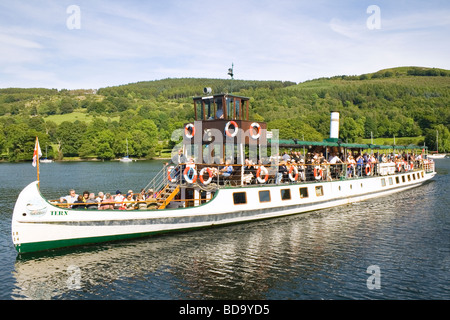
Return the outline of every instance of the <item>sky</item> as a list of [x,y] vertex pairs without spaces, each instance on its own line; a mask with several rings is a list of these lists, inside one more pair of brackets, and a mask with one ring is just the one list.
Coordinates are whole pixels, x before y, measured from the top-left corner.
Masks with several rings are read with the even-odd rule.
[[150,80],[192,77],[228,79],[227,70],[234,64],[234,78],[248,80],[275,80],[299,82],[338,75],[357,75],[400,66],[417,66],[450,69],[450,0],[398,0],[392,1],[368,0],[229,0],[225,1],[181,0],[128,0],[124,1],[82,0],[0,0],[0,88],[19,87],[23,88],[92,89]]

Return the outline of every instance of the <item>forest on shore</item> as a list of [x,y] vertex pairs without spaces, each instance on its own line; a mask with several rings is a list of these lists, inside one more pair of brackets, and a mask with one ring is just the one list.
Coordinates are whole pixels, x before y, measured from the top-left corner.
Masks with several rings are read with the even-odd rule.
[[130,158],[150,159],[159,155],[162,150],[171,148],[176,143],[170,140],[173,130],[183,128],[184,123],[193,121],[194,113],[192,97],[203,95],[203,87],[211,87],[213,94],[227,92],[250,97],[250,119],[266,122],[269,130],[280,129],[280,139],[296,138],[311,141],[321,141],[329,135],[330,112],[336,110],[340,112],[340,138],[347,142],[359,142],[371,138],[396,138],[397,144],[425,144],[431,150],[436,150],[436,135],[439,135],[439,152],[450,151],[450,70],[415,67],[399,67],[362,75],[347,76],[347,75],[316,79],[297,84],[289,81],[261,81],[195,78],[180,78],[146,81],[96,89],[62,90],[43,88],[0,88],[0,160],[14,162],[31,160],[37,135],[44,156],[58,160],[71,159],[95,159],[112,160],[125,155],[127,140]]

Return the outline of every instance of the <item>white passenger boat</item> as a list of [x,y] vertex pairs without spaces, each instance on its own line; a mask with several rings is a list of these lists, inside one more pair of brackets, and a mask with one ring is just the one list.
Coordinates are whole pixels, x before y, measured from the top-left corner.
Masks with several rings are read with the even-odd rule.
[[[185,125],[183,143],[178,146],[180,157],[174,157],[173,163],[163,167],[147,187],[157,191],[157,196],[141,202],[145,210],[88,210],[76,209],[69,204],[45,199],[40,193],[38,181],[33,182],[23,189],[16,202],[12,219],[12,240],[18,252],[23,253],[141,237],[170,232],[191,230],[279,217],[312,211],[388,195],[419,186],[435,176],[434,162],[421,159],[420,155],[412,155],[412,150],[421,150],[422,147],[381,146],[343,143],[338,139],[339,113],[332,113],[331,119],[330,138],[320,142],[293,140],[277,140],[275,132],[268,133],[266,123],[248,120],[249,98],[226,94],[205,97],[195,97],[194,102],[196,122]],[[404,154],[402,160],[399,156],[396,162],[375,161],[357,164],[346,161],[348,155],[365,152],[383,154]],[[300,158],[304,158],[286,165],[284,174],[278,170],[286,164],[275,156],[279,147],[297,151]],[[327,159],[333,154],[342,157],[343,162],[321,162],[307,155],[317,153]],[[259,164],[249,169],[244,158],[252,158]],[[229,176],[218,173],[230,166],[234,169]],[[266,153],[270,147],[271,157]]]

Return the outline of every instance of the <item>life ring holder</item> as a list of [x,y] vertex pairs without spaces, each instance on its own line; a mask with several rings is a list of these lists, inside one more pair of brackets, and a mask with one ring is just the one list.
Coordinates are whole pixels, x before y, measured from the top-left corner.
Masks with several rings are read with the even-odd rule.
[[315,166],[314,171],[314,176],[316,180],[320,180],[321,179],[323,175],[323,171],[320,166]]
[[[262,167],[259,167],[256,173],[257,181],[262,184],[262,183],[266,183],[268,181],[269,175],[267,168],[264,167],[264,166],[260,166]],[[264,177],[263,179],[261,176],[262,174]]]
[[[213,176],[210,168],[205,167],[201,169],[199,173],[199,178],[200,182],[204,185],[208,185],[212,180]],[[208,175],[208,179],[205,181],[203,177],[205,170],[207,171]]]
[[[297,181],[298,177],[298,170],[296,166],[294,165],[290,167],[289,172],[289,179],[293,182]],[[294,173],[295,175],[291,174]]]
[[[195,168],[193,167],[187,166],[185,169],[183,174],[184,178],[187,182],[192,184],[196,182],[198,175],[197,177],[197,172]],[[193,170],[193,177],[191,178],[190,179],[189,174],[190,170]]]
[[259,138],[261,134],[261,127],[258,122],[253,122],[250,126],[250,130],[255,129],[257,130],[257,133],[255,134],[254,135],[252,131],[250,134],[251,138],[255,140]]
[[190,139],[192,139],[195,134],[195,126],[191,123],[190,123],[185,126],[185,136]]
[[[239,127],[235,121],[232,120],[228,122],[227,123],[225,127],[225,131],[226,135],[232,138],[233,138],[237,135]],[[229,131],[230,124],[234,126],[234,132],[231,134]]]

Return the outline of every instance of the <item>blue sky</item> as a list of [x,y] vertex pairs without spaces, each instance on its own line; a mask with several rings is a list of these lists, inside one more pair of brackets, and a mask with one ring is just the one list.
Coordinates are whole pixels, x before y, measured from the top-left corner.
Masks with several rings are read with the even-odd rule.
[[[95,0],[87,1],[65,0],[56,1],[0,0],[0,87],[40,87],[61,89],[96,88],[157,79],[189,77],[228,78],[227,69],[234,63],[235,79],[260,80],[279,80],[301,82],[315,78],[346,74],[350,75],[367,73],[398,66],[420,66],[450,69],[450,0],[406,1],[351,0],[343,1],[264,0],[196,1],[192,0],[164,1],[107,1]],[[366,12],[371,4],[379,7],[379,17],[374,11]],[[73,5],[79,8],[79,17],[69,8]],[[378,28],[368,27],[368,20]]]

